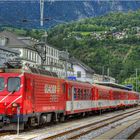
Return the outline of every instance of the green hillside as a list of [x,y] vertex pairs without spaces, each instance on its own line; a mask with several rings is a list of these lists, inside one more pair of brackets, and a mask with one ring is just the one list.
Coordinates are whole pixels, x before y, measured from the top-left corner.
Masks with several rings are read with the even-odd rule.
[[103,16],[95,18],[91,18],[83,19],[79,21],[70,23],[69,24],[59,25],[49,31],[49,35],[48,42],[53,45],[61,49],[68,49],[70,54],[81,60],[85,63],[91,67],[98,73],[102,73],[103,66],[106,74],[108,67],[110,70],[110,75],[116,78],[119,82],[123,82],[130,77],[134,77],[136,68],[140,68],[140,10],[135,12],[121,13],[113,13]]

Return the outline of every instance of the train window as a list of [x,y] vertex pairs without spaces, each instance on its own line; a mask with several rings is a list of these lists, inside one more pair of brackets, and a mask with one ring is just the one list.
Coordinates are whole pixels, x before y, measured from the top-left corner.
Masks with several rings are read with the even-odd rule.
[[13,77],[9,78],[8,79],[8,91],[12,92],[19,91],[20,87],[20,78],[18,77],[11,78]]
[[84,99],[86,99],[86,88],[84,91]]
[[68,97],[72,96],[71,95],[71,88],[69,88],[68,91]]
[[92,99],[92,89],[90,89],[90,99]]
[[74,88],[74,99],[76,99],[76,88]]
[[0,77],[0,91],[3,91],[4,89],[4,78]]
[[80,99],[80,89],[78,89],[78,99]]
[[80,97],[81,95],[80,99],[83,100],[83,89],[81,89],[80,92]]
[[87,100],[89,100],[90,92],[89,94],[89,89],[87,89]]

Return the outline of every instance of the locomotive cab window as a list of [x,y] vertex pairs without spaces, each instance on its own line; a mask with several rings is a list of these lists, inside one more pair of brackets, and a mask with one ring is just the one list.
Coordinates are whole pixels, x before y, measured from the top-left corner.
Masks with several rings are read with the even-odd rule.
[[0,77],[0,91],[3,91],[4,89],[4,78]]
[[19,91],[20,87],[20,78],[16,77],[13,78],[13,77],[9,78],[8,79],[8,91],[10,92],[14,92]]

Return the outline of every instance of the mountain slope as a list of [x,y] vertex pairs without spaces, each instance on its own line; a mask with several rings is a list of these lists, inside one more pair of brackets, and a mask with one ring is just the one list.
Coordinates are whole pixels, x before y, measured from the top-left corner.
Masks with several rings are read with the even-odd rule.
[[[50,21],[45,23],[45,27],[50,27],[60,23],[75,20],[82,19],[80,18],[93,17],[103,15],[109,12],[114,11],[123,11],[136,10],[140,8],[140,2],[138,1],[115,1],[117,0],[111,1],[106,1],[96,0],[94,1],[45,1],[45,4],[44,17],[50,17],[51,19]],[[0,25],[12,26],[17,27],[36,28],[40,28],[39,22],[40,12],[39,0],[30,1],[19,0],[21,1],[9,1],[1,0],[0,3]],[[23,22],[23,19],[28,19],[28,22]]]

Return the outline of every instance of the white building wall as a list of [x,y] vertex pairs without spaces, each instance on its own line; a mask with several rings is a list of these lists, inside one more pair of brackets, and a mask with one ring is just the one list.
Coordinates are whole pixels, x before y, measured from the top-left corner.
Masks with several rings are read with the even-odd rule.
[[[78,65],[73,65],[74,73],[74,77],[75,75],[78,81],[82,81],[85,82],[86,80],[86,72],[83,68]],[[78,78],[77,76],[77,72],[80,71],[81,73],[81,78]]]
[[93,74],[87,73],[86,74],[86,81],[91,82],[89,83],[93,83]]
[[4,37],[0,37],[0,44],[1,46],[5,46],[6,42],[6,38]]

